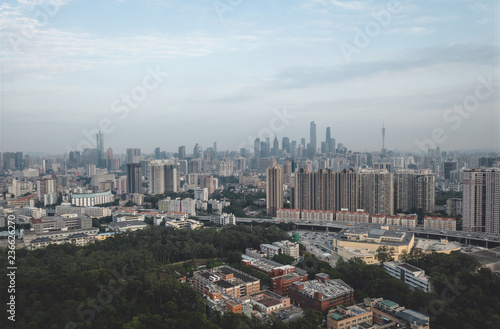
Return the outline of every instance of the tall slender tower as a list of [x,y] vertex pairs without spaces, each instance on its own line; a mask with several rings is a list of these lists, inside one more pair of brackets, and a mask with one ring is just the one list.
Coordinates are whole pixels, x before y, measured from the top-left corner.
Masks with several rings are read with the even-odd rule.
[[316,125],[314,121],[311,121],[310,126],[310,145],[316,152],[317,148],[316,131]]
[[104,164],[104,150],[103,135],[101,131],[99,131],[97,135],[96,133],[96,142],[98,153],[98,166],[102,168]]
[[270,216],[277,216],[277,209],[281,209],[283,206],[283,184],[282,180],[283,174],[282,168],[278,165],[276,165],[267,168],[266,201],[267,214]]
[[385,144],[385,126],[383,123],[382,134],[382,157],[385,157],[386,153]]

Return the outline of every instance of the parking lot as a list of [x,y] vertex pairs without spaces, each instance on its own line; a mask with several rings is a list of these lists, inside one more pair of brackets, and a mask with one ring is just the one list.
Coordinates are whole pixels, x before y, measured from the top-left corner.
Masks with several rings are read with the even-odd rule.
[[305,246],[307,251],[314,255],[320,259],[328,261],[334,267],[339,257],[332,253],[333,247],[333,238],[335,235],[335,233],[330,233],[310,231],[298,231],[295,233],[299,233],[300,237],[299,242]]

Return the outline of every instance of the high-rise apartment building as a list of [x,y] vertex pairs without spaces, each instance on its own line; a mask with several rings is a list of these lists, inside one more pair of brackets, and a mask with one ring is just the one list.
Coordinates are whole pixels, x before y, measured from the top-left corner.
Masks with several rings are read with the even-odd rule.
[[293,191],[292,208],[303,210],[325,210],[338,211],[343,208],[347,208],[351,211],[355,211],[358,207],[358,174],[353,171],[334,172],[329,169],[323,169],[317,172],[309,172],[301,169],[295,173],[295,185]]
[[396,209],[403,211],[412,211],[412,209],[421,209],[425,212],[431,213],[434,212],[435,196],[435,178],[432,171],[426,169],[414,170],[401,169],[396,171],[394,178],[395,184]]
[[359,172],[359,207],[368,211],[371,215],[378,214],[394,215],[394,180],[393,175],[386,170],[381,170],[363,170]]
[[483,232],[491,234],[500,234],[500,169],[496,168],[483,168],[479,169],[465,170],[463,174],[463,231],[472,232]]
[[141,193],[142,189],[141,163],[128,163],[127,166],[127,192],[128,194],[137,193]]
[[283,206],[283,185],[282,178],[283,176],[282,169],[279,165],[275,165],[266,169],[267,174],[266,181],[267,182],[266,189],[266,202],[267,214],[270,216],[276,216],[277,212],[277,209],[281,209]]

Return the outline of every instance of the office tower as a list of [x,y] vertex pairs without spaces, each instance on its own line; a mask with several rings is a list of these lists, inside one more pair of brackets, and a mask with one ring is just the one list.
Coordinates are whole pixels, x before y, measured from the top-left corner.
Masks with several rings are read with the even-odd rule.
[[132,163],[138,163],[140,162],[141,150],[138,148],[128,148],[130,149],[126,149],[127,159],[126,157],[126,162],[127,164]]
[[179,146],[178,151],[178,156],[179,160],[184,160],[186,156],[186,147],[184,146]]
[[321,153],[324,154],[328,154],[328,145],[326,141],[322,141],[321,144]]
[[301,138],[301,141],[300,143],[305,149],[306,145],[306,139],[305,138]]
[[81,156],[79,151],[70,151],[69,155],[69,159],[67,163],[68,167],[72,168],[79,167],[82,165]]
[[267,214],[274,217],[277,213],[277,209],[281,209],[283,206],[283,187],[282,178],[283,174],[282,169],[279,165],[275,165],[266,169],[267,174],[266,179],[266,204]]
[[261,142],[259,138],[256,138],[254,141],[254,150],[253,154],[255,158],[260,158],[261,156]]
[[154,151],[155,157],[156,160],[160,159],[160,152],[161,154],[160,149],[160,147],[156,147]]
[[370,213],[370,215],[380,214],[393,215],[394,213],[394,181],[393,174],[388,172],[387,170],[363,170],[359,172],[359,207]]
[[84,166],[87,166],[89,164],[93,164],[97,167],[99,167],[99,154],[97,149],[84,149],[83,156],[83,162]]
[[174,164],[166,164],[165,167],[165,192],[178,192],[180,187],[180,167],[178,163]]
[[141,168],[141,175],[146,178],[149,178],[150,170],[150,164],[151,160],[150,159],[140,160]]
[[291,152],[290,141],[288,137],[283,137],[282,140],[282,151],[287,153],[288,154],[292,153]]
[[270,156],[270,151],[268,149],[268,145],[265,141],[261,141],[261,158],[265,158]]
[[310,126],[310,145],[315,151],[315,153],[317,149],[316,134],[316,125],[314,121],[311,121]]
[[196,158],[200,158],[201,156],[201,148],[199,144],[197,143],[196,143],[193,149],[193,157]]
[[15,168],[15,153],[11,152],[4,152],[3,155],[3,169],[7,171],[8,170],[14,170]]
[[279,143],[277,138],[275,135],[275,138],[273,142],[273,145],[271,153],[274,156],[279,156]]
[[15,166],[17,170],[24,170],[24,166],[23,153],[21,152],[16,152],[15,155]]
[[114,153],[112,148],[108,148],[106,152],[106,156],[105,157],[108,161],[113,159],[114,157]]
[[297,155],[297,141],[293,140],[291,144],[291,147],[290,154],[292,157]]
[[430,213],[434,212],[435,196],[435,178],[431,171],[426,169],[416,170],[408,170],[402,169],[396,171],[394,178],[395,184],[396,210],[405,212],[414,211],[417,209],[421,209],[425,212]]
[[494,168],[465,170],[462,177],[463,181],[463,231],[472,232],[484,232],[490,234],[500,234],[499,226],[500,224],[500,169]]
[[331,137],[331,129],[332,128],[328,127],[326,129],[326,141],[327,147],[326,145],[327,151],[328,153],[333,152],[331,153],[335,153],[335,139]]
[[194,173],[198,173],[202,172],[202,160],[200,159],[190,159],[188,162],[188,173],[190,174]]
[[[141,193],[142,191],[142,183],[141,168],[141,164],[139,163],[127,163],[127,192],[128,194],[137,193]],[[128,154],[128,149],[127,152]]]
[[385,141],[385,126],[383,123],[382,134],[382,148],[381,153],[382,157],[385,157],[386,156]]
[[445,161],[444,164],[444,178],[447,179],[451,179],[450,172],[456,170],[457,170],[457,161],[455,160],[451,160],[453,161]]
[[98,162],[97,166],[101,168],[105,167],[104,166],[104,146],[103,135],[101,131],[99,131],[96,135],[96,146],[98,153]]
[[216,155],[217,153],[217,142],[213,142],[213,151]]

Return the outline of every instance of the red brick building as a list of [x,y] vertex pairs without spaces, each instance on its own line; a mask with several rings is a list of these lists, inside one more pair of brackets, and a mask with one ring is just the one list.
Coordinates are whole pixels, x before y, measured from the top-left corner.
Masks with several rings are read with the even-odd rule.
[[312,280],[304,282],[298,281],[294,282],[289,288],[289,295],[293,303],[300,307],[309,307],[321,312],[325,312],[331,308],[340,305],[354,305],[354,290],[340,279],[330,280],[328,275],[323,273],[316,274],[316,280]]

